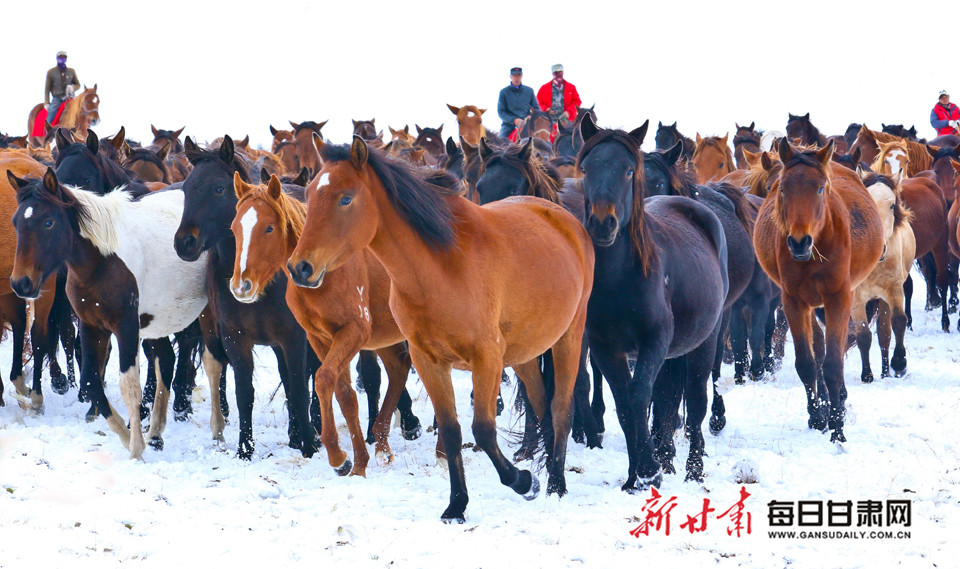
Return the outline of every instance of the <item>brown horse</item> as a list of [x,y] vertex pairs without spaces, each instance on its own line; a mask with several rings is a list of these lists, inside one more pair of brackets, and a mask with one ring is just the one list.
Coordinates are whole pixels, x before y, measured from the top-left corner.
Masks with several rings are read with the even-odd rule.
[[[915,236],[917,260],[922,260],[929,252],[934,263],[921,263],[928,289],[934,289],[938,298],[945,299],[940,303],[941,313],[941,328],[948,333],[950,324],[948,313],[949,309],[947,299],[949,284],[949,235],[946,222],[949,209],[937,184],[924,176],[902,179],[902,198],[907,208],[911,210],[913,218],[911,225]],[[912,316],[910,306],[910,298],[912,294],[912,280],[908,280],[906,306],[908,326],[912,326]],[[928,308],[932,309],[933,305],[928,294]],[[931,267],[926,265],[932,265],[936,271],[936,275],[931,274]]]
[[[91,126],[95,126],[100,123],[99,110],[100,99],[97,93],[97,83],[92,89],[84,86],[84,90],[72,99],[68,100],[57,126],[66,129],[73,129],[79,134],[80,138],[85,139],[87,130]],[[42,137],[33,136],[37,114],[45,106],[41,103],[36,105],[29,114],[27,130],[29,142],[35,146],[40,146],[44,142]],[[48,126],[53,117],[47,117],[46,123]]]
[[[866,383],[872,382],[874,378],[869,361],[869,352],[871,340],[866,304],[873,299],[881,299],[877,328],[877,333],[881,349],[881,377],[889,377],[891,364],[897,377],[903,376],[906,372],[907,361],[904,340],[906,321],[903,284],[909,275],[916,251],[916,244],[910,221],[911,213],[903,204],[901,186],[901,172],[890,176],[858,171],[865,186],[875,201],[883,226],[885,240],[884,255],[870,274],[855,290],[852,317],[862,361],[861,380]],[[893,360],[889,358],[891,327],[896,339]]]
[[696,144],[693,154],[692,163],[697,175],[697,183],[701,185],[711,181],[715,181],[732,172],[736,169],[734,158],[727,143],[728,135],[725,134],[722,138],[713,136],[702,138],[698,132],[696,136]]
[[[846,441],[843,431],[846,393],[843,380],[843,356],[852,305],[852,291],[868,276],[882,256],[884,243],[882,224],[874,202],[856,173],[830,162],[834,146],[831,140],[821,151],[798,151],[783,138],[778,148],[783,169],[760,211],[754,231],[754,244],[761,266],[781,289],[783,305],[794,341],[797,373],[805,386],[810,427],[824,430],[830,425],[832,442]],[[825,310],[826,330],[825,347],[819,336],[815,342],[813,309],[822,306]],[[818,371],[822,364],[823,380],[818,381]]]
[[482,116],[486,111],[486,109],[480,109],[473,105],[468,105],[461,107],[456,107],[447,103],[447,106],[456,117],[459,127],[459,136],[470,144],[475,146],[479,144],[480,139],[484,137],[490,138],[487,133],[485,128],[482,123]]
[[318,123],[311,121],[305,121],[299,124],[289,121],[294,130],[294,140],[298,161],[297,168],[287,171],[298,171],[300,167],[307,167],[312,175],[319,171],[322,165],[313,142],[313,133],[323,136],[320,131],[327,121]]
[[[530,500],[538,494],[540,482],[527,471],[520,471],[503,456],[497,440],[496,405],[503,366],[512,367],[523,381],[544,433],[549,477],[547,491],[565,495],[564,460],[571,424],[571,400],[580,360],[586,310],[593,282],[594,254],[590,238],[580,222],[561,207],[538,198],[514,197],[481,207],[456,195],[450,179],[441,187],[425,182],[409,167],[370,151],[363,140],[355,136],[351,146],[320,145],[324,166],[314,190],[307,192],[307,223],[288,266],[299,284],[319,285],[327,271],[332,271],[367,246],[383,264],[391,280],[390,306],[400,329],[408,340],[411,358],[433,403],[450,474],[451,496],[442,520],[463,522],[468,498],[461,453],[461,438],[450,374],[453,367],[472,370],[474,393],[473,436],[494,464],[502,483]],[[536,357],[552,348],[554,384],[552,400],[548,398]]]
[[284,142],[294,142],[294,131],[277,129],[271,125],[269,125],[270,131],[273,137],[271,145],[271,151],[276,153],[279,145]]
[[409,126],[410,125],[406,124],[403,129],[394,129],[388,126],[388,128],[391,134],[391,141],[401,141],[413,145],[416,139],[412,134],[410,134]]
[[[322,415],[322,439],[331,465],[341,474],[363,475],[369,458],[359,420],[357,397],[351,385],[349,364],[361,349],[376,350],[387,370],[389,385],[385,400],[374,425],[377,455],[385,464],[393,460],[388,438],[391,419],[401,395],[410,369],[410,360],[404,344],[404,339],[390,311],[388,300],[390,281],[382,266],[370,252],[366,250],[325,276],[322,287],[304,288],[287,281],[286,302],[306,332],[311,346],[323,362],[316,374],[315,385]],[[272,175],[267,185],[253,186],[246,183],[235,173],[234,186],[239,200],[231,228],[238,243],[230,289],[239,302],[255,302],[279,272],[283,270],[301,235],[306,212],[304,204],[283,193],[279,179]],[[340,448],[332,404],[334,392],[344,413],[353,440],[354,460],[352,465]],[[314,181],[307,191],[317,187]]]
[[906,141],[902,140],[896,140],[889,142],[879,142],[878,147],[879,151],[871,167],[872,171],[878,174],[890,176],[902,173],[906,174],[909,169],[909,157]]
[[123,163],[123,167],[134,173],[135,177],[145,182],[161,182],[166,185],[172,182],[168,168],[165,162],[170,150],[170,143],[166,142],[159,150],[155,151],[148,147],[132,148]]
[[762,131],[758,132],[755,129],[755,122],[751,122],[750,126],[741,126],[735,122],[736,131],[733,140],[735,161],[738,169],[749,169],[750,165],[743,151],[750,151],[756,154],[760,152],[761,137]]
[[903,140],[907,144],[908,165],[907,176],[914,177],[923,171],[931,169],[933,164],[933,159],[925,145],[918,142],[902,139],[896,136],[885,133],[870,130],[867,126],[863,125],[857,135],[857,139],[850,148],[850,154],[859,148],[861,152],[861,159],[869,164],[873,163],[880,152],[879,142],[893,142]]

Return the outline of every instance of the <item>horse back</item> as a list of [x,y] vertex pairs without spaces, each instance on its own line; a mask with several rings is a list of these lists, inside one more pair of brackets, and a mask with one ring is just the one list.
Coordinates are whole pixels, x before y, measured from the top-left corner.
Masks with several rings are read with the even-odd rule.
[[845,211],[830,211],[836,216],[843,219],[849,226],[850,244],[850,260],[849,271],[851,288],[855,287],[867,277],[873,270],[883,253],[884,241],[882,223],[874,201],[856,173],[842,165],[832,164],[831,184],[833,193],[838,197]]
[[902,199],[907,208],[913,213],[913,219],[911,223],[916,240],[916,255],[920,256],[932,251],[947,234],[947,206],[939,185],[935,182],[924,177],[905,178],[902,182]]

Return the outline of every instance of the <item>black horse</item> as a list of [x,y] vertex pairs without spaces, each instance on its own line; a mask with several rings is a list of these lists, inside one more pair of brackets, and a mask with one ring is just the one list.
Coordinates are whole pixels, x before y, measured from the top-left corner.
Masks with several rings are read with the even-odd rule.
[[[748,371],[754,380],[761,380],[770,358],[770,345],[765,342],[768,324],[776,310],[779,291],[759,265],[754,252],[752,237],[752,227],[764,199],[754,196],[748,196],[739,189],[723,182],[698,186],[691,172],[679,169],[677,164],[681,154],[681,147],[679,143],[669,150],[644,154],[644,166],[648,195],[679,195],[693,198],[710,208],[719,218],[724,228],[728,249],[728,271],[730,286],[725,304],[724,325],[721,331],[721,348],[725,343],[724,336],[729,327],[731,346],[734,352],[735,376],[738,383],[743,383],[748,361],[747,342],[748,336],[753,355]],[[716,434],[725,422],[722,399],[715,392],[710,429]],[[719,357],[713,374],[715,382],[719,377]],[[751,197],[757,200],[755,204],[749,201]],[[747,316],[750,322],[748,331]]]
[[655,148],[659,150],[665,150],[671,148],[678,142],[683,142],[683,147],[682,158],[685,160],[691,160],[695,149],[695,142],[690,138],[680,133],[677,127],[676,121],[671,125],[665,125],[661,122],[658,122],[658,129],[655,135]]
[[[631,132],[598,129],[589,117],[580,124],[585,144],[577,159],[583,175],[585,226],[593,241],[596,257],[594,288],[589,303],[586,331],[591,353],[609,383],[627,443],[629,458],[628,476],[622,490],[644,489],[650,485],[661,486],[663,471],[672,472],[673,440],[681,397],[687,401],[686,431],[690,439],[686,479],[702,480],[704,441],[700,427],[707,411],[707,382],[714,363],[725,299],[729,290],[726,239],[718,217],[704,206],[686,197],[660,196],[645,199],[642,143],[648,123]],[[651,401],[655,405],[653,437],[647,424]],[[632,374],[627,355],[638,354]]]

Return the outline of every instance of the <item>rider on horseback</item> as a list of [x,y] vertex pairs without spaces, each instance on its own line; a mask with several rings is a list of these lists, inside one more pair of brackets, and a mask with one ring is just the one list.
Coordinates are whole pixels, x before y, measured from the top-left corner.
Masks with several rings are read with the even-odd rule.
[[50,69],[46,75],[44,101],[48,114],[48,122],[53,124],[58,108],[69,99],[73,97],[74,90],[81,86],[75,70],[66,66],[67,52],[61,51],[56,55],[57,66]]

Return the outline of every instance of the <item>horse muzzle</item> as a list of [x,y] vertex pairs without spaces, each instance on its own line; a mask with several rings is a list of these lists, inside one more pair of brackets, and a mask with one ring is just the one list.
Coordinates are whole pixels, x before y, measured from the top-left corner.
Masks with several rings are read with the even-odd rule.
[[788,235],[786,239],[787,246],[790,251],[792,256],[795,261],[802,262],[810,260],[812,256],[813,240],[810,235],[806,235],[799,241]]
[[249,279],[242,279],[241,283],[231,286],[231,292],[235,299],[241,303],[250,304],[256,302],[259,297],[259,289],[254,290],[252,283]]
[[178,230],[174,243],[177,254],[182,260],[189,262],[196,261],[200,256],[202,251],[196,228],[186,231]]
[[295,267],[288,261],[287,268],[292,280],[297,286],[315,289],[321,287],[325,274],[325,268],[320,271],[316,278],[313,277],[315,270],[312,264],[305,260],[298,262]]
[[602,247],[606,247],[612,245],[617,238],[619,227],[618,221],[615,215],[608,214],[601,220],[592,214],[588,218],[586,228],[588,232],[595,244]]
[[13,277],[10,278],[11,287],[17,296],[26,300],[36,300],[40,295],[42,281],[35,281],[29,277],[25,276],[17,279]]

